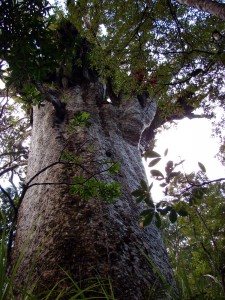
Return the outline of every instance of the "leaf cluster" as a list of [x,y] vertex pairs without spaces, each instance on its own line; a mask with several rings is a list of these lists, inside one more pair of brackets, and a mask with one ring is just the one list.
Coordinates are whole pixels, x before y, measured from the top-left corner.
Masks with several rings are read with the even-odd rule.
[[7,96],[0,99],[0,116],[1,120],[0,129],[0,168],[1,166],[0,176],[5,176],[11,172],[11,179],[14,173],[22,179],[24,176],[24,172],[26,167],[28,155],[28,140],[30,125],[28,118],[22,114],[19,105],[14,104]]
[[[208,185],[207,192],[205,191],[204,196],[196,197],[194,203],[188,207],[189,214],[189,218],[179,218],[176,224],[170,225],[166,222],[163,227],[164,236],[174,267],[176,264],[175,271],[178,280],[178,286],[182,294],[193,298],[197,297],[209,299],[223,299],[223,281],[224,276],[222,271],[225,263],[224,258],[224,246],[225,242],[224,235],[224,214],[225,210],[223,198],[224,198],[224,183],[217,182]],[[186,277],[183,276],[185,269]]]
[[[178,167],[182,162],[177,164],[172,161],[168,161],[165,166],[165,173],[158,170],[152,170],[151,174],[159,181],[162,181],[161,185],[164,189],[165,198],[154,205],[161,218],[161,226],[164,236],[173,264],[178,284],[179,294],[179,299],[223,299],[224,295],[224,244],[224,203],[224,178],[210,181],[206,175],[206,168],[200,161],[198,164],[200,170],[196,173],[184,174],[180,171],[175,173],[174,168]],[[156,152],[149,150],[145,155],[146,160],[150,158],[150,167],[154,167],[160,160],[163,157]],[[147,225],[152,222],[151,215],[153,215],[153,210],[150,212],[147,210],[142,212],[151,220]],[[166,149],[164,156],[169,152]]]
[[[183,160],[178,163],[169,160],[166,164],[165,169],[165,175],[159,169],[154,169],[150,171],[151,175],[158,181],[163,181],[160,185],[164,190],[166,198],[160,201],[155,204],[152,199],[150,192],[153,186],[153,182],[149,187],[142,179],[138,189],[132,192],[132,196],[136,197],[136,202],[139,203],[143,201],[148,208],[143,210],[141,214],[143,221],[143,226],[149,225],[155,217],[155,222],[158,227],[161,227],[163,217],[168,216],[168,218],[171,223],[175,223],[179,217],[185,217],[189,216],[189,207],[193,205],[198,201],[203,198],[208,191],[208,188],[204,186],[206,182],[203,180],[206,180],[205,174],[206,170],[205,166],[200,161],[198,164],[201,170],[194,178],[194,174],[186,175],[188,174],[182,174],[181,171],[175,171],[175,169],[185,161]],[[148,167],[153,167],[163,159],[160,154],[152,150],[146,150],[143,154],[144,160],[151,159]],[[168,155],[168,149],[165,149],[164,156]]]
[[175,223],[177,220],[178,215],[181,216],[187,216],[188,214],[184,204],[178,204],[172,203],[168,201],[161,201],[156,204],[155,205],[150,195],[150,191],[153,185],[153,183],[148,187],[146,183],[142,180],[138,189],[132,192],[132,196],[136,197],[136,202],[139,203],[143,201],[145,202],[145,207],[143,210],[140,215],[141,217],[141,223],[144,227],[147,226],[152,223],[153,220],[155,220],[155,224],[157,227],[161,227],[162,223],[162,217],[168,215],[168,217],[171,223]]
[[52,8],[48,1],[30,1],[13,1],[7,0],[5,1],[1,1],[0,24],[0,34],[1,38],[0,47],[0,58],[2,62],[1,69],[1,79],[6,83],[7,87],[14,87],[18,92],[24,84],[34,81],[42,81],[51,70],[56,67],[57,52],[56,46],[52,38],[52,35],[49,26],[53,21],[54,17],[50,12]]
[[90,127],[91,125],[90,120],[89,122],[90,113],[89,113],[85,111],[80,111],[79,113],[78,111],[70,121],[69,125],[69,131],[72,132],[76,131],[80,128],[85,127]]
[[117,182],[106,183],[102,181],[99,181],[95,178],[94,178],[87,180],[86,178],[82,177],[77,177],[73,179],[74,183],[74,184],[71,188],[71,192],[78,195],[83,199],[85,200],[89,200],[93,198],[96,198],[100,200],[110,202],[108,203],[113,203],[115,199],[119,197],[121,195],[120,184]]
[[[212,37],[215,28],[222,33],[224,29],[224,25],[220,20],[179,4],[173,1],[162,0],[154,2],[145,1],[137,2],[120,0],[115,2],[105,1],[68,1],[66,12],[51,6],[48,1],[28,0],[30,1],[3,1],[0,18],[1,40],[1,76],[12,88],[13,84],[19,91],[24,82],[40,81],[41,82],[60,81],[60,75],[69,78],[80,75],[73,71],[73,65],[83,68],[83,59],[85,55],[85,67],[96,71],[103,80],[111,78],[115,94],[123,94],[124,98],[132,97],[137,93],[145,91],[152,95],[157,95],[160,109],[166,113],[169,107],[173,110],[174,99],[177,99],[184,89],[196,94],[194,107],[198,107],[203,97],[208,100],[218,99],[223,106],[225,96],[222,89],[224,61],[224,43],[216,44]],[[207,111],[206,101],[204,107]]]

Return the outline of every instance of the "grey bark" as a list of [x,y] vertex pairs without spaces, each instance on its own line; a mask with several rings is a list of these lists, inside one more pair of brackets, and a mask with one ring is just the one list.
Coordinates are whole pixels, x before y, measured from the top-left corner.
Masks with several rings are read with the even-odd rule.
[[[173,283],[173,275],[159,229],[152,225],[147,228],[141,228],[139,224],[139,217],[140,209],[132,198],[131,192],[136,189],[141,179],[146,179],[145,172],[142,163],[139,146],[142,132],[153,120],[156,110],[156,103],[149,98],[146,107],[142,108],[137,100],[126,101],[119,108],[106,103],[100,107],[96,105],[96,99],[101,96],[101,87],[97,83],[84,86],[78,86],[64,91],[64,99],[66,99],[66,113],[64,121],[59,124],[55,124],[54,117],[54,108],[50,103],[46,103],[44,107],[34,109],[34,119],[28,167],[27,181],[44,168],[58,161],[62,151],[66,149],[79,157],[79,165],[68,167],[61,164],[57,164],[43,172],[32,181],[19,210],[18,223],[13,258],[14,264],[26,241],[30,240],[25,248],[16,280],[19,286],[23,286],[27,280],[33,261],[36,265],[32,273],[33,277],[38,280],[37,288],[41,290],[41,283],[48,287],[52,286],[59,280],[65,277],[62,269],[67,272],[77,281],[97,275],[103,278],[111,278],[115,293],[116,299],[145,299],[148,287],[155,283],[157,275],[139,249],[143,249],[171,286]],[[121,184],[122,196],[112,205],[95,199],[85,202],[76,195],[70,193],[68,184],[72,184],[72,178],[79,176],[90,177],[91,174],[103,172],[97,177],[107,183],[113,179],[102,170],[106,167],[101,162],[108,159],[109,151],[111,160],[121,163],[120,173],[112,178]],[[91,126],[87,128],[81,128],[76,132],[68,132],[68,123],[77,111],[87,111],[91,114],[90,118]],[[37,252],[41,253],[35,258]]]
[[176,0],[181,4],[182,4],[196,8],[200,10],[208,13],[220,18],[221,19],[225,20],[225,5],[224,3],[220,3],[216,1],[206,0]]

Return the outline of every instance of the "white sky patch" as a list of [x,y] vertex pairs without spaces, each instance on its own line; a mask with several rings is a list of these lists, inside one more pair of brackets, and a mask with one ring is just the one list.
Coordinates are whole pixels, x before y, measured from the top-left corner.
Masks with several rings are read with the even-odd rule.
[[154,180],[150,175],[150,170],[154,169],[158,169],[165,175],[165,168],[167,161],[171,160],[175,163],[179,163],[182,159],[186,161],[176,170],[180,170],[186,174],[200,170],[198,163],[199,162],[203,163],[206,168],[206,173],[209,179],[213,180],[221,177],[225,177],[225,169],[215,156],[219,151],[219,144],[216,139],[212,137],[212,125],[210,120],[206,119],[184,119],[176,123],[178,124],[171,129],[163,131],[156,136],[157,141],[154,150],[164,157],[164,152],[168,147],[168,152],[167,156],[162,158],[160,162],[151,168],[147,167],[151,159],[148,159],[147,163],[145,163],[147,176],[150,183],[154,181],[152,192],[154,201],[160,201],[163,197],[163,189],[158,185],[162,182]]
[[105,28],[104,24],[100,24],[99,28],[100,26],[100,32],[101,30],[100,35],[106,36],[108,34],[107,31],[106,26]]
[[0,89],[4,89],[5,87],[5,85],[1,79],[0,81]]

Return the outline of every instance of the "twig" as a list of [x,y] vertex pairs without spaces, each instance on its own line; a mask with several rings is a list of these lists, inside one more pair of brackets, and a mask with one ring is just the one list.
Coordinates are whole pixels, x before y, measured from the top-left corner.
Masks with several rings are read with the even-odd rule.
[[0,185],[0,188],[3,194],[8,198],[9,202],[12,207],[14,211],[14,213],[17,213],[18,212],[18,208],[17,207],[14,203],[11,197],[7,191]]
[[218,179],[206,181],[202,181],[204,182],[198,184],[194,183],[192,183],[188,181],[188,184],[191,186],[187,188],[186,188],[182,194],[191,189],[194,187],[199,187],[210,184],[216,182],[218,182],[225,181],[225,178],[218,178]]

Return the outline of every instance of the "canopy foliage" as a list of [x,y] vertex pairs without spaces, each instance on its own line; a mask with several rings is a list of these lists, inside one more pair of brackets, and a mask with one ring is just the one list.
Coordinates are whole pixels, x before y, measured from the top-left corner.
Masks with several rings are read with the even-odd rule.
[[[67,7],[64,12],[55,6],[50,5],[48,1],[36,1],[2,1],[1,6],[0,24],[1,34],[1,78],[9,88],[22,94],[27,92],[27,84],[33,84],[37,81],[43,83],[56,81],[54,72],[61,71],[60,76],[72,77],[74,68],[87,62],[82,61],[82,56],[79,52],[83,50],[80,45],[84,39],[88,41],[88,67],[96,71],[103,81],[109,78],[113,81],[113,88],[116,94],[122,93],[124,98],[129,98],[140,90],[147,90],[152,95],[156,97],[160,104],[168,110],[172,110],[178,97],[187,91],[195,94],[193,106],[198,107],[201,100],[220,101],[222,105],[224,100],[223,81],[223,70],[225,61],[224,46],[224,24],[218,18],[170,0],[150,1],[67,1]],[[221,35],[218,41],[213,35],[216,31]],[[204,101],[205,109],[208,109],[208,102]]]

